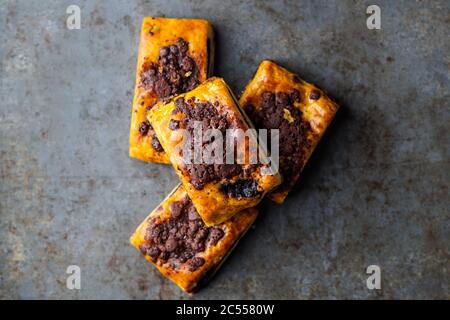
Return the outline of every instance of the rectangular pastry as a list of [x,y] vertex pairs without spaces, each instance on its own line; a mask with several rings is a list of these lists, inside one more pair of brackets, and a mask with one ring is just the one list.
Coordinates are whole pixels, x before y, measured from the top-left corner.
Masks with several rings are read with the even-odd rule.
[[240,98],[239,103],[257,128],[272,129],[279,129],[279,160],[280,172],[283,177],[283,183],[267,196],[278,203],[282,203],[298,179],[305,164],[329,125],[338,109],[338,105],[328,97],[324,91],[309,83],[302,80],[295,74],[268,60],[263,60],[259,66],[253,78],[248,84]]
[[228,221],[213,227],[207,227],[197,213],[183,186],[179,185],[140,225],[129,241],[142,253],[149,262],[155,265],[162,274],[171,280],[186,292],[190,293],[199,288],[200,284],[204,284],[215,272],[220,266],[240,239],[250,227],[257,216],[258,211],[254,208],[247,209],[235,215]]
[[[199,214],[207,226],[218,224],[227,220],[241,210],[257,205],[265,194],[273,189],[281,183],[281,178],[279,174],[268,169],[269,165],[264,164],[260,161],[251,161],[249,145],[258,146],[256,135],[246,130],[251,127],[250,123],[245,114],[241,110],[229,88],[221,78],[211,78],[193,90],[175,97],[172,101],[158,103],[148,114],[148,120],[152,123],[157,136],[193,202]],[[237,155],[244,155],[240,164],[237,157],[231,163],[225,158],[226,148],[219,152],[224,163],[212,162],[214,163],[188,161],[186,153],[190,151],[195,154],[195,143],[193,139],[184,139],[187,132],[191,138],[197,134],[196,125],[200,125],[200,129],[204,132],[213,129],[224,137],[221,141],[226,141],[228,131],[237,132],[237,128],[249,134],[244,143],[240,143],[233,151]],[[200,145],[202,155],[213,145],[213,140],[205,141]]]
[[168,158],[157,138],[151,125],[146,118],[146,112],[154,106],[156,102],[184,92],[189,91],[207,79],[212,71],[214,45],[212,28],[208,21],[199,19],[183,19],[146,17],[143,21],[141,32],[136,75],[136,81],[132,112],[129,144],[129,155],[139,160],[164,163],[169,163]]

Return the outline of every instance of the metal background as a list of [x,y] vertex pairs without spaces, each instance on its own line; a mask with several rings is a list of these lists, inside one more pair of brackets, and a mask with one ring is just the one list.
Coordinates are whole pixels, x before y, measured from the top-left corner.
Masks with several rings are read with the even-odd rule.
[[[217,37],[216,74],[224,77],[238,94],[263,58],[273,59],[326,90],[343,106],[310,162],[297,188],[282,207],[264,201],[259,219],[211,283],[193,298],[450,298],[449,249],[450,242],[449,209],[450,136],[449,131],[450,1],[375,1],[382,9],[382,30],[367,30],[365,9],[374,1],[179,1],[0,1],[1,108],[0,113],[0,298],[90,298],[158,299],[187,298],[176,286],[159,275],[127,241],[135,228],[179,181],[170,166],[142,163],[128,157],[128,138],[140,26],[143,16],[198,17],[209,19],[214,26]],[[366,287],[366,266],[378,264],[382,271],[382,290],[369,291]],[[66,290],[66,267],[71,264],[80,265],[82,272],[81,290]],[[81,30],[67,30],[66,9],[71,3],[81,6]]]

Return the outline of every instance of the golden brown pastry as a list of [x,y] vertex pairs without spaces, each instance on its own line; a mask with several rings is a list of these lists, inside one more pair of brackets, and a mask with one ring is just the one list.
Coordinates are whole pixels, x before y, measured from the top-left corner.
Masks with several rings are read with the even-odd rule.
[[[240,164],[237,156],[231,164],[227,164],[225,145],[219,155],[224,156],[222,165],[216,162],[208,164],[203,161],[196,162],[194,157],[187,157],[187,151],[191,151],[191,155],[195,154],[194,143],[192,139],[186,140],[184,134],[188,133],[192,138],[196,133],[195,127],[199,122],[203,133],[212,128],[224,135],[227,130],[241,129],[243,133],[250,128],[249,122],[237,103],[229,88],[221,78],[211,78],[195,89],[175,97],[171,102],[159,102],[148,114],[148,119],[153,125],[156,134],[187,191],[203,221],[207,226],[218,224],[227,220],[244,209],[257,205],[265,194],[281,183],[281,178],[278,172],[271,173],[267,170],[270,165],[263,164],[259,161],[251,161],[249,145],[259,146],[255,135],[250,133],[247,140],[236,147],[236,154],[244,155]],[[203,152],[213,144],[208,142],[203,144],[200,151]],[[225,136],[222,141],[227,141]],[[189,148],[183,150],[183,146]]]
[[338,109],[338,105],[328,97],[324,91],[309,83],[302,80],[296,75],[268,60],[263,60],[254,76],[248,84],[241,97],[239,102],[257,128],[272,129],[279,129],[280,137],[279,136],[280,172],[284,179],[283,183],[267,196],[278,203],[282,203],[298,179],[302,169],[330,123]]
[[169,163],[167,156],[153,131],[152,126],[146,119],[146,112],[153,107],[156,102],[192,89],[207,79],[212,70],[214,45],[212,28],[207,20],[195,19],[183,19],[146,17],[143,21],[138,55],[135,91],[131,118],[129,155],[139,160],[164,163]]
[[143,254],[148,261],[155,265],[162,274],[171,280],[187,293],[191,293],[214,274],[234,247],[238,241],[253,223],[257,216],[257,210],[253,208],[247,209],[235,215],[228,221],[213,227],[205,226],[195,209],[183,186],[179,185],[140,225],[129,241]]

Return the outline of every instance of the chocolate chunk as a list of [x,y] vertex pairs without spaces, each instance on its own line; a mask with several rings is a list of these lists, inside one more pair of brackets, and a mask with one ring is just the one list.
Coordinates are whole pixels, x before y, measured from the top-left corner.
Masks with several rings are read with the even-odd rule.
[[220,185],[220,191],[227,195],[238,199],[245,198],[251,198],[259,195],[260,193],[257,188],[258,186],[255,180],[239,180],[233,183]]
[[201,223],[198,223],[196,220],[198,219],[189,219],[189,226],[188,233],[190,237],[194,236],[197,231],[201,225]]
[[300,102],[301,98],[300,97],[300,93],[297,89],[293,89],[289,91],[289,96],[292,103],[296,102]]
[[149,249],[150,247],[151,249],[151,245],[147,243],[145,243],[139,246],[140,251],[144,254],[147,254],[147,252]]
[[160,250],[156,247],[151,247],[147,252],[147,254],[151,257],[153,261],[156,261],[158,257],[160,254]]
[[175,45],[171,45],[170,47],[169,45],[170,52],[174,54],[177,54],[178,52],[178,47]]
[[166,57],[169,53],[170,50],[166,47],[162,47],[160,50],[160,57]]
[[165,249],[169,252],[170,252],[174,251],[176,249],[178,244],[176,239],[172,238],[170,238],[166,241],[165,245]]
[[181,112],[187,114],[188,112],[189,111],[184,112],[185,108],[187,108],[184,98],[179,98],[175,100],[174,105],[175,103],[175,108],[172,112],[172,114],[178,114],[176,113]]
[[212,228],[211,232],[210,230],[209,240],[212,245],[216,245],[220,239],[224,236],[224,231],[218,228]]
[[274,102],[275,95],[273,93],[269,92],[264,92],[262,95],[262,100],[265,105],[273,104]]
[[182,38],[178,38],[176,41],[176,43],[181,53],[185,54],[188,50],[188,43]]
[[196,252],[203,252],[205,250],[206,246],[204,242],[203,243],[203,239],[199,239],[199,241],[196,241],[192,243],[192,247],[194,248]]
[[159,255],[160,255],[160,251],[158,248],[158,247],[153,246],[148,243],[146,243],[142,245],[141,244],[140,249],[142,253],[151,257],[153,261],[156,261]]
[[309,98],[312,100],[318,100],[321,96],[320,92],[318,90],[314,90],[310,92]]
[[185,262],[193,257],[193,253],[190,251],[184,251],[179,255],[178,259],[179,259],[181,263],[185,263]]
[[246,113],[250,115],[254,113],[255,109],[256,108],[252,105],[250,104],[244,107],[244,108],[246,112]]
[[148,120],[144,120],[146,121],[141,122],[139,126],[139,130],[138,128],[140,134],[144,136],[145,135],[147,134],[150,128],[150,124]]
[[240,165],[236,164],[214,164],[214,169],[216,177],[217,176],[221,178],[219,179],[226,178],[230,178],[238,175],[242,172],[242,168]]
[[181,213],[183,209],[184,206],[182,202],[177,201],[170,203],[170,209],[171,215],[173,218],[177,218]]
[[203,258],[199,257],[194,257],[189,264],[189,270],[192,272],[199,268],[201,266],[205,263],[205,260]]
[[280,92],[276,94],[276,106],[280,108],[284,107],[289,104],[289,97],[286,93]]
[[183,70],[187,72],[193,70],[195,63],[190,57],[186,56],[185,56],[182,61],[181,65]]
[[154,85],[154,89],[159,97],[166,97],[170,95],[171,93],[171,89],[172,89],[168,81],[164,78],[161,78],[157,80]]
[[209,232],[208,228],[202,227],[197,233],[195,237],[195,241],[198,242],[200,242],[206,238]]
[[147,241],[153,238],[158,238],[159,236],[160,231],[159,226],[154,222],[156,221],[152,220],[148,223],[153,227],[148,229],[143,239]]
[[161,261],[165,262],[169,259],[170,255],[170,253],[166,251],[162,251],[159,256],[159,259],[161,259]]
[[189,207],[188,212],[188,216],[189,220],[196,220],[200,219],[200,215],[199,217],[198,213],[193,205]]
[[180,128],[180,122],[177,120],[171,119],[169,122],[169,129],[174,130],[176,130]]
[[202,220],[198,215],[189,197],[187,197],[182,200],[173,202],[169,205],[171,217],[161,222],[154,218],[149,220],[149,224],[145,232],[144,243],[139,247],[142,253],[151,257],[152,261],[156,263],[168,263],[173,269],[177,269],[187,262],[189,270],[195,270],[204,263],[204,259],[195,256],[196,254],[205,251],[207,247],[216,245],[219,239],[223,236],[224,232],[218,227],[206,227]]
[[222,117],[215,117],[209,120],[209,126],[213,129],[217,129],[222,131],[226,129],[228,125],[227,119]]
[[141,72],[141,76],[140,74],[141,80],[140,85],[146,89],[147,90],[154,90],[154,84],[157,79],[158,79],[157,74],[156,65],[151,65],[147,67],[146,66],[143,72]]
[[181,75],[175,71],[173,70],[169,72],[169,79],[170,83],[174,85],[172,88],[172,90],[175,89],[176,91],[176,86],[178,86],[181,80]]
[[155,133],[152,137],[152,141],[151,144],[154,150],[158,152],[162,152],[163,150],[163,148],[158,139]]

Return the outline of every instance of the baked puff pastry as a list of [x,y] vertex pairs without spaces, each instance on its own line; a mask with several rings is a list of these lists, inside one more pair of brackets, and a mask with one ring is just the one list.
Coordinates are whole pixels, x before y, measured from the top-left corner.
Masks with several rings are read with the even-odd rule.
[[329,125],[338,109],[338,105],[326,95],[326,93],[315,86],[300,79],[296,74],[292,73],[273,62],[265,59],[260,64],[253,78],[248,84],[240,98],[239,102],[255,126],[259,129],[279,129],[279,163],[280,172],[283,177],[283,183],[267,197],[278,203],[282,203],[298,179],[304,166]]
[[169,163],[168,158],[157,138],[150,123],[146,120],[146,112],[154,106],[156,102],[184,92],[189,91],[207,79],[212,70],[214,43],[212,26],[206,20],[196,19],[183,19],[146,17],[143,21],[138,56],[136,76],[136,81],[131,120],[129,147],[129,156],[140,160],[152,162]]
[[249,228],[257,217],[257,211],[254,207],[247,209],[235,215],[228,221],[213,227],[208,227],[203,223],[183,186],[179,185],[140,225],[129,241],[143,254],[148,261],[157,267],[159,271],[186,292],[190,293],[197,289],[209,279],[217,270],[235,246],[239,240]]
[[[211,78],[195,89],[175,97],[171,102],[159,102],[148,114],[148,120],[152,123],[157,136],[182,182],[196,209],[206,225],[210,226],[226,221],[239,211],[257,205],[265,194],[273,189],[282,182],[279,173],[260,161],[254,161],[255,150],[264,156],[264,148],[258,144],[255,132],[250,130],[250,122],[241,110],[229,88],[221,78]],[[229,138],[238,140],[239,133],[249,134],[240,140],[245,142],[236,144],[235,148],[225,146],[219,152],[219,162],[208,162],[203,158],[212,146],[222,146]],[[237,156],[231,161],[224,156],[231,150]],[[207,138],[203,135],[212,130],[219,135]],[[195,140],[199,133],[203,140],[199,145]],[[249,148],[250,144],[254,149]]]

